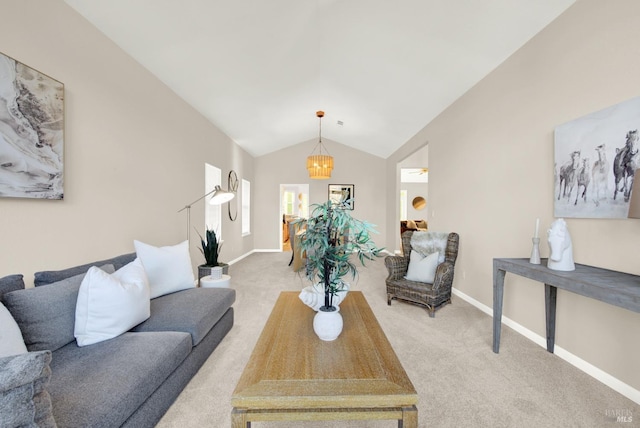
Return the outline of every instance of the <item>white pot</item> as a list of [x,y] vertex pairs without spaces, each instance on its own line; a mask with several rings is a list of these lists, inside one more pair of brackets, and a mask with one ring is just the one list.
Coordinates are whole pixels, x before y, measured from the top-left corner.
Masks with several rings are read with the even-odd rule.
[[343,328],[343,320],[338,307],[333,311],[327,311],[322,308],[314,315],[313,327],[315,332],[322,341],[333,341],[339,336]]

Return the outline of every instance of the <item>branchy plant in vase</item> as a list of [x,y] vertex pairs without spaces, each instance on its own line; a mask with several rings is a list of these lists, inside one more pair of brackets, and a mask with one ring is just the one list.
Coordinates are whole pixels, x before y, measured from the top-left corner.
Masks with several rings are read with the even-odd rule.
[[334,300],[336,295],[347,287],[344,277],[349,275],[354,279],[357,275],[356,258],[363,267],[366,261],[379,257],[382,249],[377,247],[371,238],[371,234],[376,232],[373,225],[367,222],[353,218],[345,205],[350,201],[344,201],[338,204],[328,200],[326,203],[313,205],[312,215],[307,220],[306,229],[301,237],[300,244],[297,249],[306,260],[305,275],[312,283],[323,290],[324,296],[324,303],[319,309],[323,311],[335,311]]

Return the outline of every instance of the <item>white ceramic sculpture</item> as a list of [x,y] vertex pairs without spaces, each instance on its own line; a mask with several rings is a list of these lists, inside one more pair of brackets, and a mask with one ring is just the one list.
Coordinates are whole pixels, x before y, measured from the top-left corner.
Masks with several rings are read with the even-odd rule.
[[[317,283],[306,287],[300,292],[299,297],[301,301],[314,310],[318,311],[320,307],[324,305],[324,289],[322,284]],[[333,306],[337,306],[343,301],[347,294],[349,289],[349,284],[343,281],[343,289],[333,296]]]
[[561,271],[571,271],[575,270],[575,266],[573,258],[572,245],[571,238],[566,223],[564,219],[557,219],[552,223],[551,227],[547,232],[548,237],[547,237],[550,250],[550,254],[547,266],[549,269]]

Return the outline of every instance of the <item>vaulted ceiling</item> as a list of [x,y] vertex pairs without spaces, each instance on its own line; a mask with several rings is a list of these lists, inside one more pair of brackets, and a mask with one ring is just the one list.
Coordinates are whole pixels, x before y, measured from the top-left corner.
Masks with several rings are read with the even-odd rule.
[[253,156],[259,156],[318,137],[317,109],[326,111],[322,126],[322,137],[386,158],[440,113],[576,1],[569,0],[231,0],[64,0],[68,4]]

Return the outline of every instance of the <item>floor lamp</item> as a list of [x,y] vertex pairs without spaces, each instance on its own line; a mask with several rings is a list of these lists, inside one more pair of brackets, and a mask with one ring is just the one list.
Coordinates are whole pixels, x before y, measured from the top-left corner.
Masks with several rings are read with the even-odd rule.
[[187,209],[187,231],[188,245],[190,249],[190,210],[192,205],[210,195],[213,194],[213,195],[209,202],[212,205],[220,205],[224,203],[228,202],[234,198],[235,194],[232,192],[223,190],[219,185],[216,185],[214,189],[203,196],[197,199],[190,204],[187,205],[177,212],[181,212]]

